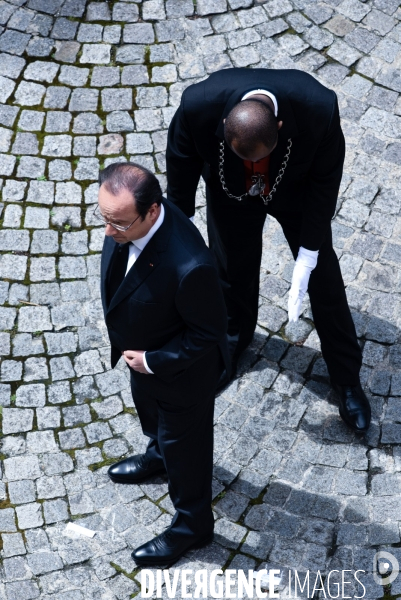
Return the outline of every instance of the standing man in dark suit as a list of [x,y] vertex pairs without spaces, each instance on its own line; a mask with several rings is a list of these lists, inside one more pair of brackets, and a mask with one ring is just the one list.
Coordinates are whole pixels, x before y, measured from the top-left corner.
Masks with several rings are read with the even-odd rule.
[[206,184],[209,244],[218,265],[228,311],[228,336],[233,365],[252,339],[257,321],[263,226],[267,212],[279,221],[296,261],[289,295],[288,312],[290,321],[297,321],[305,292],[309,292],[314,321],[333,386],[338,394],[342,419],[356,432],[366,432],[370,422],[370,406],[360,384],[359,375],[362,359],[337,257],[332,246],[331,220],[334,215],[344,160],[345,146],[335,93],[321,85],[313,77],[298,70],[228,69],[214,73],[205,80],[186,89],[169,129],[167,156],[168,199],[175,203],[189,217],[194,216],[196,188],[201,174]]
[[123,484],[135,484],[157,473],[167,473],[170,496],[176,510],[171,526],[159,536],[135,550],[132,556],[138,565],[172,564],[189,549],[212,541],[214,522],[211,507],[212,460],[213,456],[213,411],[216,385],[224,369],[230,369],[226,333],[227,317],[218,275],[211,256],[199,232],[178,208],[163,199],[158,179],[144,167],[131,163],[112,164],[100,173],[100,184],[98,214],[106,226],[101,269],[102,300],[111,346],[111,361],[114,368],[122,354],[130,369],[133,398],[144,434],[150,438],[145,454],[127,458],[110,467],[109,474],[112,481]]

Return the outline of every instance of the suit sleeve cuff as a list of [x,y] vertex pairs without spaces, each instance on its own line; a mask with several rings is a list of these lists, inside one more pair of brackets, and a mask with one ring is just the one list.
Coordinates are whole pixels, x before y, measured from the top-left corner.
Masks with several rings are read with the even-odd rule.
[[154,374],[154,373],[149,367],[147,363],[146,356],[146,351],[143,355],[143,363],[145,368],[149,374]]

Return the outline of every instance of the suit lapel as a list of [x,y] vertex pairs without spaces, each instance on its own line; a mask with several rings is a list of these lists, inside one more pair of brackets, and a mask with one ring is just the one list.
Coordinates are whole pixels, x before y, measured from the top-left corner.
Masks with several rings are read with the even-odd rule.
[[108,311],[107,310],[107,286],[109,278],[109,274],[111,266],[113,263],[115,255],[118,251],[120,245],[115,242],[112,238],[106,236],[104,240],[104,244],[102,253],[101,266],[101,295],[104,312]]
[[152,248],[151,239],[125,277],[117,291],[113,297],[108,308],[108,313],[112,310],[126,297],[132,294],[159,265],[160,263],[160,258],[156,248]]
[[171,210],[167,204],[163,202],[165,213],[164,221],[154,235],[147,244],[125,277],[110,303],[107,312],[111,311],[129,295],[133,294],[134,292],[147,278],[151,274],[161,265],[162,259],[162,254],[166,248],[171,235],[172,223]]

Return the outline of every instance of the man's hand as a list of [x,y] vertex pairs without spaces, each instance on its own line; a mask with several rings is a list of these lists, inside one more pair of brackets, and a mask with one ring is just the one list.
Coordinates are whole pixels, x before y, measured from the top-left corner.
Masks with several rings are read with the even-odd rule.
[[127,364],[134,370],[141,373],[145,374],[149,374],[144,365],[143,358],[145,351],[125,350],[127,351],[122,352],[123,357]]
[[292,278],[292,282],[289,294],[288,305],[288,312],[289,322],[296,322],[300,314],[302,302],[307,290],[311,271],[316,267],[318,255],[318,251],[311,251],[304,248],[300,247],[297,259],[295,265]]

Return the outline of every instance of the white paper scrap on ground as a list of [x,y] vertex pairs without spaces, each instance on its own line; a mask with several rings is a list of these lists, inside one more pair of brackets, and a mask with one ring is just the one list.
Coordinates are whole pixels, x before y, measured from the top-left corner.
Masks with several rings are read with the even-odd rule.
[[76,524],[69,522],[65,530],[66,533],[70,532],[74,532],[91,538],[96,534],[96,531],[91,530]]

